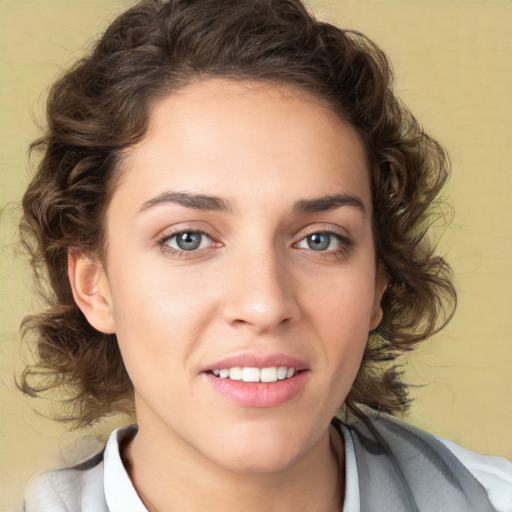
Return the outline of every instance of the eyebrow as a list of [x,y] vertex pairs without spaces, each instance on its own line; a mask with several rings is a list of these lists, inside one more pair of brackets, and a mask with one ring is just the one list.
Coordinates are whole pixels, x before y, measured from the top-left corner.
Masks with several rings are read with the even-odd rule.
[[231,211],[231,207],[227,201],[218,197],[201,194],[197,194],[182,192],[167,191],[145,202],[139,209],[139,213],[147,210],[159,205],[169,203],[174,203],[192,209],[214,211]]
[[[232,211],[229,201],[219,197],[207,195],[185,192],[167,191],[147,201],[140,207],[139,213],[150,209],[161,204],[174,203],[188,208],[200,210],[227,212]],[[345,206],[355,207],[361,211],[367,217],[367,210],[362,200],[356,196],[345,193],[338,193],[340,194],[328,195],[317,198],[299,200],[294,205],[292,211],[295,213],[312,213],[330,211]]]
[[355,207],[355,208],[359,209],[364,216],[369,215],[363,201],[359,197],[345,193],[338,193],[340,194],[328,195],[318,198],[301,200],[295,203],[293,210],[296,213],[312,213],[330,211],[345,206]]

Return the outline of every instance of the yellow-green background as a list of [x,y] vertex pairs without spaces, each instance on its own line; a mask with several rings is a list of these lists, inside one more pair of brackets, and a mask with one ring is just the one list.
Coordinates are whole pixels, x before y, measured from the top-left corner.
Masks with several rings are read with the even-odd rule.
[[[454,171],[447,192],[457,213],[440,246],[454,267],[459,295],[458,313],[448,328],[425,345],[409,360],[407,378],[412,382],[426,385],[413,391],[416,399],[408,418],[412,422],[474,450],[512,457],[512,218],[512,158],[512,2],[508,0],[421,0],[312,0],[316,13],[335,23],[367,33],[388,52],[395,66],[399,93],[428,130],[450,150]],[[16,246],[15,223],[19,213],[17,206],[30,174],[26,159],[26,146],[39,133],[34,120],[41,123],[46,86],[73,60],[113,14],[131,3],[124,0],[0,0],[0,182],[0,384],[1,402],[0,431],[0,511],[20,510],[23,482],[35,469],[69,463],[70,446],[83,453],[97,446],[88,431],[85,440],[75,444],[83,432],[66,433],[64,427],[44,419],[32,411],[33,401],[23,398],[13,385],[13,367],[20,367],[18,326],[22,317],[38,305],[29,291],[30,281],[25,262],[14,257]],[[112,427],[104,423],[95,432],[104,433]],[[38,409],[47,412],[49,404],[39,403]]]

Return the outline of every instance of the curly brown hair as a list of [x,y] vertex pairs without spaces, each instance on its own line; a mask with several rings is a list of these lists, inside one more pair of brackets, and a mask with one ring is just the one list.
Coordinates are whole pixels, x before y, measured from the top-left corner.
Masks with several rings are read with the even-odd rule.
[[454,312],[456,297],[448,264],[434,253],[434,243],[426,234],[432,220],[433,205],[448,175],[448,160],[441,146],[427,135],[393,92],[393,76],[387,57],[371,40],[357,32],[340,29],[315,19],[298,0],[144,0],[115,19],[93,49],[52,86],[47,105],[47,132],[31,146],[43,155],[36,174],[23,198],[22,240],[30,254],[37,284],[48,279],[47,310],[23,320],[24,334],[35,333],[36,362],[26,367],[19,384],[23,391],[34,396],[50,389],[67,389],[73,409],[66,418],[85,426],[107,414],[131,408],[133,389],[122,360],[115,335],[102,334],[90,326],[74,301],[67,274],[68,250],[74,249],[86,254],[100,254],[104,245],[104,216],[115,187],[121,155],[145,135],[152,102],[200,77],[222,77],[235,80],[252,80],[297,86],[321,99],[362,135],[370,162],[374,219],[374,234],[377,258],[389,276],[389,285],[382,299],[383,321],[369,336],[362,364],[346,402],[350,407],[360,403],[389,412],[403,411],[408,402],[407,388],[393,360],[442,328]]

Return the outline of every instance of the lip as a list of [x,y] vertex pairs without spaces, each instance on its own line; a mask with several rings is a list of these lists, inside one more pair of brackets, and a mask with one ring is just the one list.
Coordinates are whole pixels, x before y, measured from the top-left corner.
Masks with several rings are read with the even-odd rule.
[[[259,354],[243,353],[219,360],[207,366],[202,369],[202,376],[214,391],[229,401],[239,406],[251,408],[265,408],[276,407],[294,399],[304,387],[310,374],[308,366],[305,362],[285,354]],[[230,380],[229,378],[224,379],[214,376],[211,372],[216,369],[227,369],[235,367],[248,367],[257,368],[278,367],[283,366],[296,369],[298,373],[290,378],[267,383],[260,382],[256,383]]]
[[217,369],[227,369],[235,367],[242,367],[263,368],[284,366],[289,368],[293,367],[298,371],[307,370],[308,366],[305,362],[291,356],[284,354],[261,354],[241,353],[243,354],[234,355],[215,362],[201,369],[201,372],[208,372]]
[[296,397],[304,387],[307,381],[310,372],[304,369],[292,377],[287,379],[269,383],[250,383],[219,378],[210,373],[203,373],[202,375],[214,391],[229,401],[243,407],[258,408],[265,408],[276,407],[289,401]]

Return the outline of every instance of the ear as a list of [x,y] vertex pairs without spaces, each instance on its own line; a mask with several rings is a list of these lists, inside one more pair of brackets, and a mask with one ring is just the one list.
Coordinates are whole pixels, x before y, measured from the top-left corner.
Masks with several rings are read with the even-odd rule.
[[99,260],[93,259],[74,249],[68,249],[68,275],[74,299],[76,303],[88,321],[95,329],[106,334],[111,334],[115,332],[115,325],[113,314],[112,302],[108,280],[102,264]]
[[389,277],[386,271],[381,264],[377,264],[377,268],[375,280],[375,293],[373,309],[372,315],[370,321],[370,330],[376,329],[381,322],[383,317],[383,313],[381,303],[381,299],[389,284]]

